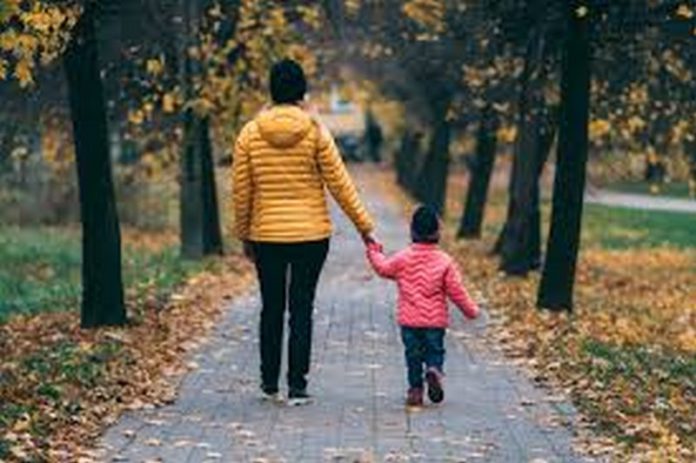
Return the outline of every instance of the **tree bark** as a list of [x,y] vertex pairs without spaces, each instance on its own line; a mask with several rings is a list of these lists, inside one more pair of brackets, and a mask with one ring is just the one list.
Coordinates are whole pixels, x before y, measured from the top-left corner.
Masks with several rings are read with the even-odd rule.
[[451,134],[450,124],[446,117],[446,109],[449,104],[439,105],[439,110],[435,112],[435,117],[433,131],[426,157],[418,176],[416,188],[416,198],[420,201],[434,207],[440,215],[444,215],[450,158],[449,150]]
[[2,124],[4,130],[0,138],[0,174],[3,174],[2,170],[5,166],[5,164],[9,164],[16,137],[19,132],[19,124],[13,121],[4,120]]
[[407,188],[407,166],[408,146],[413,135],[411,131],[406,127],[401,137],[400,145],[395,154],[394,161],[394,166],[396,173],[397,184],[403,188]]
[[554,310],[573,310],[573,291],[577,259],[580,243],[581,223],[584,199],[588,145],[588,126],[590,99],[590,62],[589,15],[581,7],[581,0],[569,1],[567,36],[564,47],[561,84],[561,106],[559,140],[554,185],[552,215],[547,257],[544,264],[537,302],[538,307]]
[[[222,253],[222,240],[216,193],[214,166],[209,130],[209,123],[207,118],[196,113],[191,107],[187,107],[183,116],[184,141],[182,155],[180,161],[180,217],[181,253],[185,258],[197,259],[206,255]],[[181,52],[182,76],[182,83],[187,101],[191,101],[196,97],[193,85],[194,75],[197,71],[195,63],[188,53],[188,46],[195,43],[199,14],[197,2],[193,1],[188,2],[182,1],[181,6],[183,11],[184,33]]]
[[180,220],[181,242],[181,255],[187,258],[196,259],[204,256],[204,224],[203,183],[201,145],[198,139],[201,129],[201,119],[195,116],[191,109],[186,109],[184,117],[184,144],[183,151],[180,161]]
[[532,217],[530,223],[530,242],[528,248],[529,254],[526,260],[531,263],[531,269],[536,270],[540,268],[542,263],[542,225],[540,205],[540,187],[539,183],[545,166],[551,152],[558,128],[558,118],[557,109],[555,106],[548,111],[544,120],[544,128],[540,133],[539,150],[540,148],[538,169],[536,177],[536,186],[533,192],[532,203],[531,207],[532,211]]
[[81,308],[81,325],[85,328],[113,325],[122,325],[126,323],[121,266],[121,250],[119,221],[115,201],[110,158],[106,110],[100,73],[94,19],[95,11],[89,2],[73,32],[73,37],[64,57],[64,64],[67,80],[76,156],[82,228],[82,278],[83,294]]
[[512,195],[513,203],[502,240],[500,251],[501,257],[501,269],[508,275],[524,276],[530,271],[538,269],[541,264],[541,224],[540,201],[540,178],[552,146],[556,131],[556,121],[552,109],[541,106],[540,110],[544,113],[533,115],[531,123],[525,124],[526,135],[520,137],[520,150],[527,155],[517,163],[518,172]]
[[395,165],[397,176],[397,181],[400,186],[406,190],[409,194],[414,195],[415,186],[417,175],[417,160],[421,137],[419,133],[407,128],[403,133],[400,146],[395,157]]
[[684,149],[686,153],[687,158],[689,167],[689,177],[688,181],[689,191],[689,195],[692,199],[696,197],[696,140],[687,140],[684,145]]
[[223,246],[216,185],[215,168],[209,125],[209,118],[205,117],[199,127],[200,133],[201,159],[202,165],[203,183],[202,185],[204,225],[203,239],[203,250],[205,255],[223,254]]
[[546,38],[546,26],[543,22],[532,29],[527,48],[519,105],[518,130],[510,181],[508,207],[506,222],[496,244],[495,251],[501,255],[501,269],[509,275],[525,275],[530,271],[539,267],[541,258],[540,236],[539,179],[553,139],[553,121],[544,99],[544,87],[546,80],[549,45]]
[[470,180],[467,192],[464,211],[457,234],[457,238],[480,238],[485,206],[487,199],[489,186],[495,160],[497,144],[498,117],[492,107],[488,105],[482,111],[477,138],[476,156],[470,172]]

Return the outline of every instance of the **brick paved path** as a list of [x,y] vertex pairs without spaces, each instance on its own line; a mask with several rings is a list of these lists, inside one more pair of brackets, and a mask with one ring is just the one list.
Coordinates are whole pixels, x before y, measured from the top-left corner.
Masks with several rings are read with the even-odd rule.
[[[440,462],[495,461],[506,462],[581,461],[570,450],[571,431],[558,423],[566,421],[571,408],[549,399],[550,392],[534,388],[529,381],[474,341],[486,333],[482,321],[465,323],[457,312],[447,340],[446,395],[445,405],[408,412],[403,405],[405,372],[401,342],[392,317],[396,291],[392,284],[372,277],[364,261],[362,245],[344,218],[337,218],[337,231],[318,295],[310,392],[317,396],[315,404],[296,408],[260,402],[257,388],[258,362],[256,331],[259,303],[255,293],[235,303],[226,314],[210,343],[194,359],[200,367],[184,379],[177,403],[164,408],[127,414],[103,438],[107,461],[238,462]],[[375,192],[367,191],[367,200],[374,215],[379,218],[379,237],[391,252],[407,243],[406,224],[395,206],[381,203]]]

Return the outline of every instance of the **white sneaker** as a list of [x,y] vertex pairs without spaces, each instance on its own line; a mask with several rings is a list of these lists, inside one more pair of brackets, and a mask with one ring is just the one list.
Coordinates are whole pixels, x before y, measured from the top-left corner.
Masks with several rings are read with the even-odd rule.
[[261,401],[263,402],[267,402],[278,403],[282,402],[282,398],[279,393],[280,392],[268,393],[262,390],[261,395]]

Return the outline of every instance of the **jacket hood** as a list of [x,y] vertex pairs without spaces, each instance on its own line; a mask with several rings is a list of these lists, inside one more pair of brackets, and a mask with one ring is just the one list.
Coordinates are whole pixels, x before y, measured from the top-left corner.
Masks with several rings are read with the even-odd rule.
[[273,146],[281,148],[288,148],[296,145],[306,137],[312,126],[312,117],[300,108],[296,106],[276,106],[262,112],[256,119],[256,121],[261,137],[266,141]]

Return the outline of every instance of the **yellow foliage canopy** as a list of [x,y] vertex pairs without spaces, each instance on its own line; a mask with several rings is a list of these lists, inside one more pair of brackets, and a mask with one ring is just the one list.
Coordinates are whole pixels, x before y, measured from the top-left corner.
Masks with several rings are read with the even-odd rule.
[[62,53],[70,38],[70,34],[81,12],[77,6],[61,6],[39,1],[31,2],[28,7],[16,0],[5,0],[0,7],[0,25],[7,26],[0,33],[0,79],[4,80],[11,75],[18,81],[21,87],[26,87],[34,83],[33,72],[37,63],[46,64],[50,63]]

